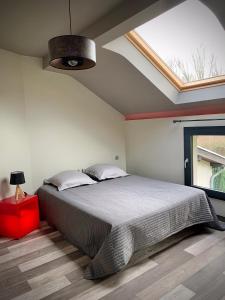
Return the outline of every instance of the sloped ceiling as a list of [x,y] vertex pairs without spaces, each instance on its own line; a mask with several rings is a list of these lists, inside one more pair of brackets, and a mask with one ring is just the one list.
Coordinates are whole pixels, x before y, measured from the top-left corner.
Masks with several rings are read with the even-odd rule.
[[220,22],[224,28],[225,30],[225,1],[217,0],[199,0],[203,3],[208,6],[217,17]]
[[[152,18],[184,1],[182,0],[141,0],[137,1],[125,0],[71,0],[72,14],[72,25],[74,34],[84,34],[96,40],[97,46],[97,66],[93,69],[77,72],[76,70],[71,76],[78,80],[116,109],[125,115],[133,113],[170,110],[199,106],[195,103],[182,105],[175,105],[159,90],[149,81],[133,66],[123,57],[108,50],[102,49],[102,45],[132,29],[140,22],[139,16],[142,11],[146,19]],[[24,55],[41,57],[46,55],[48,51],[47,46],[49,39],[55,36],[68,33],[68,0],[0,0],[0,18],[1,22],[0,31],[0,48],[8,50]],[[218,9],[225,4],[220,0],[201,0],[206,4],[220,14],[220,20],[224,21],[223,15],[225,10]],[[128,27],[126,22],[133,17],[134,23],[130,22]],[[212,103],[224,103],[224,100],[217,100]],[[208,104],[201,101],[201,105]],[[123,28],[122,32],[119,28]]]
[[[162,111],[179,110],[187,108],[194,108],[208,106],[209,104],[218,105],[225,104],[224,99],[208,101],[201,101],[201,103],[180,104],[178,105],[173,103],[153,84],[144,76],[127,60],[118,54],[99,48],[97,54],[97,65],[94,69],[87,71],[72,74],[72,76],[80,81],[103,99],[118,110],[125,115],[137,113]],[[218,0],[202,0],[202,2],[210,8],[218,17],[222,24],[225,25],[225,2]],[[170,6],[166,8],[168,9],[184,1],[170,1]],[[161,10],[162,8],[161,14],[165,11],[163,4]],[[154,18],[157,14],[153,16]],[[150,19],[148,15],[148,20]]]
[[126,114],[151,110],[157,111],[163,108],[168,109],[173,108],[172,102],[166,99],[164,95],[135,68],[124,58],[118,54],[112,52],[99,47],[97,54],[97,66],[89,71],[80,72],[74,75],[76,79],[77,79],[111,105],[122,113]]
[[[201,104],[197,103],[177,105],[173,103],[143,75],[123,57],[115,53],[100,48],[97,52],[97,60],[98,62],[96,67],[90,70],[86,70],[75,74],[74,77],[81,82],[108,103],[119,111],[124,115],[136,113],[161,111],[168,110],[179,110],[179,109],[209,105],[208,101],[202,101]],[[220,104],[224,103],[224,100],[214,100],[213,104]]]
[[[0,0],[0,48],[12,51],[24,55],[41,57],[47,54],[48,50],[48,40],[57,35],[69,34],[68,0]],[[123,2],[123,0],[71,0],[72,28],[74,34],[78,34],[106,15],[112,10]]]

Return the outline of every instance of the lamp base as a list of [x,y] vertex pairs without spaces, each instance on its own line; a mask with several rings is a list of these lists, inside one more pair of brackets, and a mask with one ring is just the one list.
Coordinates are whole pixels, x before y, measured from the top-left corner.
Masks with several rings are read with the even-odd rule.
[[18,184],[16,187],[15,197],[16,201],[17,201],[24,198],[25,197],[25,193],[23,191]]

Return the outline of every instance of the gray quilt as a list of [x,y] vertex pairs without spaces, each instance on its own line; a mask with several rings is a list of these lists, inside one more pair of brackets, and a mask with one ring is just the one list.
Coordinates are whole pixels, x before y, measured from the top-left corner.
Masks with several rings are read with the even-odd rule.
[[38,191],[42,216],[60,231],[73,243],[93,259],[85,271],[84,278],[89,279],[100,278],[117,272],[127,265],[135,253],[155,244],[187,227],[197,224],[204,223],[222,229],[209,200],[202,190],[181,185],[169,183],[132,175],[126,177],[109,180],[92,185],[73,188],[58,192],[55,187],[48,185],[42,186]]

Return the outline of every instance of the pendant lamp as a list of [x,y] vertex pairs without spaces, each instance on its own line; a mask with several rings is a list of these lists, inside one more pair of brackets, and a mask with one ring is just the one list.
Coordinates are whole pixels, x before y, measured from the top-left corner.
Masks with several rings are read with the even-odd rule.
[[70,35],[64,35],[55,37],[49,40],[48,44],[49,50],[49,55],[50,59],[49,64],[53,67],[60,69],[69,70],[79,70],[93,68],[96,64],[96,51],[95,42],[87,37],[75,35],[72,34],[71,17],[71,9],[70,0],[69,1],[69,11],[70,31]]

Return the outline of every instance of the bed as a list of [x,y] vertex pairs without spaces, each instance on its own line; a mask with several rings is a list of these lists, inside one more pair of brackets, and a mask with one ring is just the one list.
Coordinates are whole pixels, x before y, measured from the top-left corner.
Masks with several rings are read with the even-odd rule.
[[156,244],[188,227],[198,224],[206,224],[220,229],[220,225],[210,202],[202,190],[172,183],[160,181],[138,176],[132,175],[104,181],[91,185],[72,188],[60,192],[52,185],[43,185],[38,191],[41,213],[43,217],[60,231],[75,245],[92,258],[84,273],[85,279],[95,279],[104,277],[119,271],[127,265],[135,254]]

